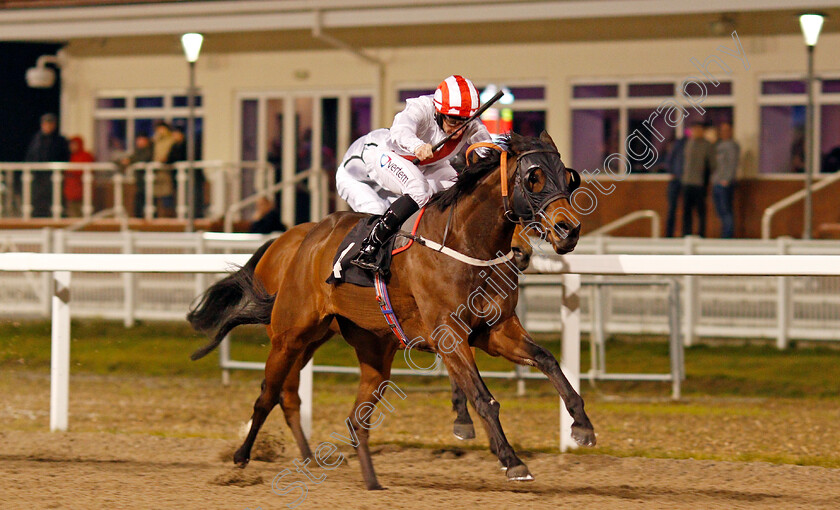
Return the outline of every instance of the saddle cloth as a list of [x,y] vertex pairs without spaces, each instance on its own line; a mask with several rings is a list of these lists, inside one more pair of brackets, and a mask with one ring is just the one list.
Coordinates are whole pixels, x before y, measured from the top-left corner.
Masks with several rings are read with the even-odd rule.
[[[333,260],[332,272],[325,282],[332,284],[349,283],[364,287],[375,287],[374,274],[350,263],[360,251],[362,243],[372,229],[373,225],[381,216],[375,215],[360,219],[347,235],[338,248]],[[383,245],[377,254],[377,264],[382,269],[383,279],[386,283],[390,275],[390,266],[393,255],[409,244],[410,240],[398,233]],[[417,223],[423,208],[403,223],[403,230],[416,231]]]

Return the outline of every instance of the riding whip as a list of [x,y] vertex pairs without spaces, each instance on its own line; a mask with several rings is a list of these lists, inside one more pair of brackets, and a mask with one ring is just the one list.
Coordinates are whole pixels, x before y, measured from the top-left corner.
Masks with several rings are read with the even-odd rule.
[[[486,102],[471,116],[466,120],[454,131],[432,146],[432,153],[436,152],[441,147],[448,141],[462,131],[469,123],[477,118],[504,95],[503,91],[499,90],[493,97]],[[416,156],[411,162],[416,165],[421,162]]]

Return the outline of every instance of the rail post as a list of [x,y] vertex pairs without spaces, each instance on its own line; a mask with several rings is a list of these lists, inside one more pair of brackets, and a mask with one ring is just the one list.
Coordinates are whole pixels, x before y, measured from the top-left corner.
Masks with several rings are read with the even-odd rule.
[[[581,284],[581,277],[577,274],[564,274],[562,278],[563,282],[563,295],[561,315],[562,323],[562,351],[561,368],[568,381],[576,391],[580,392],[580,299],[579,292]],[[573,419],[567,410],[564,402],[560,399],[560,451],[564,452],[577,446],[571,435],[571,430]]]
[[312,358],[303,368],[300,374],[299,392],[299,396],[301,400],[301,425],[304,434],[308,441],[311,437],[312,429],[313,372],[314,358]]
[[68,426],[69,371],[70,367],[70,312],[69,308],[70,294],[70,283],[71,273],[67,271],[55,271],[52,275],[53,282],[51,338],[50,417],[50,431],[66,431]]
[[[684,336],[683,340],[685,346],[691,346],[696,338],[696,325],[698,313],[698,297],[699,297],[697,276],[684,276],[685,287],[684,290],[684,301],[685,305],[684,310]],[[697,236],[685,236],[684,255],[693,255],[696,250]]]
[[[789,339],[788,333],[792,314],[790,305],[791,299],[791,283],[790,278],[782,276],[776,277],[777,283],[777,330],[776,347],[780,350],[787,350]],[[777,239],[778,255],[786,255],[788,250],[788,238],[781,237]]]
[[678,278],[674,278],[669,289],[669,327],[670,331],[669,340],[670,361],[672,389],[672,399],[677,400],[681,399],[681,382],[684,377],[684,349],[681,338],[680,311],[680,286]]
[[[130,272],[123,273],[124,296],[124,323],[125,327],[133,327],[135,323],[136,291],[137,289],[135,273]],[[134,238],[133,233],[129,230],[122,232],[123,238],[123,244],[122,249],[124,254],[130,254],[134,252]]]

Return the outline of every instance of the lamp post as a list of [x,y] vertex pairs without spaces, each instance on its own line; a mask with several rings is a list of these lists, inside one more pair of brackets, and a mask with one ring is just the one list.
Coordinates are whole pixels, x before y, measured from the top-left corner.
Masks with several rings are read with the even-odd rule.
[[805,167],[805,190],[804,213],[804,226],[803,239],[812,239],[812,187],[815,165],[813,154],[815,141],[814,132],[814,74],[813,65],[814,51],[825,17],[822,13],[807,13],[799,16],[800,25],[806,44],[808,57],[807,86],[807,101],[805,133],[806,137],[806,145],[804,157]]
[[195,156],[195,64],[198,58],[203,40],[203,36],[198,33],[187,33],[182,35],[181,40],[185,55],[189,65],[188,113],[187,126],[187,152],[188,166],[187,189],[187,203],[188,211],[187,232],[194,232],[195,208],[195,171],[194,166]]

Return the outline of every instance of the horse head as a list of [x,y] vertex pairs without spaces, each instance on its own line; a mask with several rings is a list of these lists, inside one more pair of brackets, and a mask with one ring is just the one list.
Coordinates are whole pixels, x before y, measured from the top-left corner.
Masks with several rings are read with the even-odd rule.
[[576,247],[580,233],[580,223],[571,212],[572,208],[570,201],[571,194],[580,184],[580,176],[576,171],[565,166],[553,141],[547,133],[543,132],[539,138],[527,138],[511,133],[507,149],[508,156],[502,166],[506,165],[504,175],[511,190],[509,200],[505,199],[505,213],[508,219],[519,223],[522,227],[518,240],[526,240],[526,236],[535,233],[550,243],[557,254],[569,253]]

